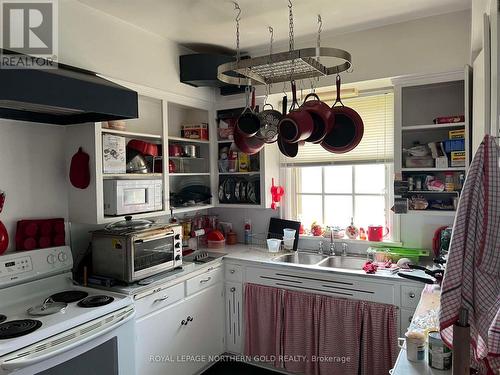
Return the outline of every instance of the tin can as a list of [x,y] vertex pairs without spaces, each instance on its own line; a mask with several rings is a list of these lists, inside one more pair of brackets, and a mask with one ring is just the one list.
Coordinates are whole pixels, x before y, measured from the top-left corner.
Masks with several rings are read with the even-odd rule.
[[452,353],[450,349],[444,344],[438,331],[431,331],[428,335],[428,363],[430,367],[441,370],[447,370],[451,369],[452,363]]

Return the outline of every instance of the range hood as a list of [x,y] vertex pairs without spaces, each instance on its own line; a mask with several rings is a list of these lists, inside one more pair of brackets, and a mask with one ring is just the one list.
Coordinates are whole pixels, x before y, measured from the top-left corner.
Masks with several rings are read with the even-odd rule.
[[138,118],[138,100],[136,92],[111,82],[89,71],[60,64],[57,69],[0,69],[0,118],[55,124],[62,125],[134,118]]

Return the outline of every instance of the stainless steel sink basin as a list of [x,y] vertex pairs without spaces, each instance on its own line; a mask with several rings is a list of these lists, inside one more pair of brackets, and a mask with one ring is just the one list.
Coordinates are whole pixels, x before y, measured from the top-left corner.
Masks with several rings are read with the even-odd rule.
[[317,254],[312,254],[296,252],[292,254],[287,254],[274,258],[274,261],[279,262],[299,264],[310,265],[315,265],[328,257],[323,255]]
[[343,256],[332,256],[334,257],[329,257],[318,264],[317,266],[322,267],[335,268],[344,269],[357,270],[361,270],[367,259],[361,257]]

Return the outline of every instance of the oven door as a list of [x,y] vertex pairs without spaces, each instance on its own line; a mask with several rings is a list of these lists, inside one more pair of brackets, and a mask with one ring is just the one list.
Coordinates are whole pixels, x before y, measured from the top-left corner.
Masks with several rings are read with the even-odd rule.
[[89,375],[133,375],[135,371],[135,353],[134,342],[135,338],[134,307],[130,306],[112,313],[36,343],[0,358],[0,374],[27,375]]
[[174,231],[169,231],[160,235],[152,236],[136,237],[132,238],[132,262],[131,266],[132,270],[132,281],[136,281],[173,268],[175,264],[175,246]]

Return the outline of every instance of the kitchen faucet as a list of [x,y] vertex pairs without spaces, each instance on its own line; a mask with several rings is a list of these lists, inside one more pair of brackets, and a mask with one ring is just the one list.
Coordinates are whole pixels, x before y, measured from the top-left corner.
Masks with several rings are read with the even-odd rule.
[[329,255],[332,256],[337,255],[335,254],[336,248],[336,246],[334,242],[332,240],[330,243],[329,251]]

